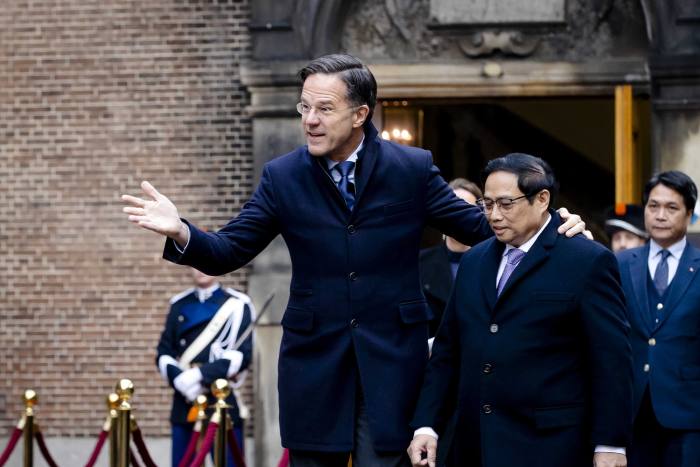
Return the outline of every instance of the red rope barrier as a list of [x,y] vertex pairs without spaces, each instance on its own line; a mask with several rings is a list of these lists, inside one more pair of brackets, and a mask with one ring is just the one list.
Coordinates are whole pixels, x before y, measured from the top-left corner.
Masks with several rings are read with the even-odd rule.
[[102,430],[99,434],[97,442],[93,451],[85,467],[93,467],[97,459],[108,436],[109,432]]
[[234,462],[235,462],[236,467],[246,467],[245,461],[241,450],[235,437],[233,430],[227,430],[228,440]]
[[6,463],[13,451],[18,441],[21,437],[23,432],[22,428],[15,427],[10,438],[8,443],[5,449],[0,457],[0,467],[2,467]]
[[132,448],[130,446],[130,455],[131,465],[134,467],[141,467],[134,452]]
[[52,457],[45,442],[43,435],[41,431],[37,429],[34,434],[38,445],[41,452],[45,460],[50,467],[58,467],[58,466]]
[[210,422],[208,426],[204,440],[197,455],[190,465],[190,467],[200,467],[203,463],[213,444],[217,428],[219,427],[218,423]]
[[178,465],[178,467],[187,467],[190,460],[195,454],[197,442],[200,436],[201,432],[198,428],[196,424],[192,432],[192,434],[185,453]]
[[288,449],[285,448],[282,455],[277,467],[289,467],[289,453]]
[[157,466],[152,459],[148,451],[141,432],[140,428],[137,427],[132,431],[134,443],[136,444],[138,452],[142,460],[146,467],[157,467]]

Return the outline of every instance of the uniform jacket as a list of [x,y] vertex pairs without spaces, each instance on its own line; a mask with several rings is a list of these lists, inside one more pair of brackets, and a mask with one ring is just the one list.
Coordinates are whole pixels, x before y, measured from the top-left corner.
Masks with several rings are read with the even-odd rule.
[[[161,356],[168,355],[178,360],[183,353],[205,328],[221,306],[232,296],[244,302],[243,315],[238,333],[239,337],[251,323],[250,299],[245,295],[232,289],[219,288],[203,304],[199,302],[195,288],[173,297],[163,332],[157,347],[156,366]],[[193,359],[192,364],[199,366],[203,378],[201,383],[207,390],[217,378],[226,378],[230,362],[227,358],[209,362],[210,346],[208,345]],[[170,422],[180,424],[187,423],[187,415],[192,405],[175,389],[172,406]],[[247,368],[251,360],[252,352],[252,333],[238,349],[244,355],[239,373]],[[234,424],[241,423],[238,406],[233,394],[226,400],[232,407],[230,413]],[[173,387],[173,380],[183,371],[170,364],[167,368],[167,375],[170,386]],[[207,392],[211,403],[216,400]]]
[[323,158],[313,157],[304,146],[265,165],[259,186],[239,215],[216,233],[205,233],[190,225],[191,239],[182,255],[168,239],[163,257],[217,275],[239,268],[254,258],[276,235],[281,234],[289,250],[292,266],[289,302],[282,320],[283,333],[278,366],[280,425],[283,445],[288,448],[327,451],[352,450],[356,394],[360,385],[370,417],[370,431],[377,450],[404,450],[412,436],[408,423],[420,388],[420,377],[427,359],[428,323],[433,316],[420,288],[418,261],[419,246],[424,225],[430,225],[466,243],[476,243],[492,234],[480,210],[458,199],[439,174],[429,152],[381,140],[373,126],[368,126],[356,169],[356,203],[351,213],[328,172]]
[[430,426],[441,434],[450,415],[444,408],[453,406],[446,399],[454,385],[458,387],[456,433],[447,465],[491,467],[559,467],[590,466],[595,445],[627,447],[631,426],[631,353],[622,291],[615,257],[600,245],[579,236],[569,239],[557,233],[559,215],[552,213],[553,218],[512,274],[499,298],[496,293],[496,276],[505,245],[493,238],[465,252],[433,348],[412,427]]
[[[658,421],[666,428],[685,430],[700,430],[700,280],[697,275],[700,264],[700,251],[688,242],[679,261],[677,272],[667,290],[659,324],[655,323],[650,310],[647,290],[650,275],[648,268],[649,245],[624,251],[618,254],[623,287],[626,295],[630,321],[632,328],[631,338],[634,360],[634,388],[635,414],[638,409],[645,389],[649,387],[652,404]],[[647,364],[649,371],[644,371]]]

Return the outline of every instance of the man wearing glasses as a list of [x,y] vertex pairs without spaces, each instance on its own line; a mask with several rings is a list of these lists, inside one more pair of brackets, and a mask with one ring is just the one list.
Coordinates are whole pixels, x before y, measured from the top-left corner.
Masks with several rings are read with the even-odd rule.
[[[130,221],[166,236],[165,259],[192,266],[212,276],[227,273],[247,264],[280,233],[288,246],[292,262],[292,277],[289,302],[282,321],[283,333],[279,361],[279,395],[282,444],[290,450],[291,466],[346,466],[350,453],[357,466],[408,466],[405,448],[412,435],[408,423],[418,395],[421,374],[428,357],[428,323],[433,316],[420,289],[418,262],[420,241],[424,226],[430,225],[466,244],[475,244],[493,235],[480,209],[457,198],[439,174],[428,151],[381,140],[370,121],[376,104],[376,83],[372,73],[357,59],[348,55],[328,55],[312,61],[299,72],[303,86],[298,107],[307,144],[265,165],[259,186],[239,215],[216,233],[204,233],[180,218],[175,206],[146,181],[141,185],[149,200],[123,195]],[[585,229],[578,216],[573,216],[559,229],[571,236]]]
[[434,466],[437,445],[450,415],[458,418],[446,461],[447,466],[516,467],[625,467],[625,451],[631,432],[632,363],[625,306],[616,259],[607,249],[582,237],[567,238],[556,233],[560,215],[550,209],[557,185],[549,165],[537,157],[515,153],[490,161],[486,168],[484,197],[478,201],[496,236],[472,248],[463,258],[432,351],[412,426],[417,430],[408,451],[414,466]]

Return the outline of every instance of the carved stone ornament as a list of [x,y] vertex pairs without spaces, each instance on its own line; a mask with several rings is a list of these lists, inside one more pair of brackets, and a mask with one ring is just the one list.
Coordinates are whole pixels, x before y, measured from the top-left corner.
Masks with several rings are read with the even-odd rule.
[[524,35],[520,32],[508,31],[492,32],[494,31],[485,31],[481,32],[477,32],[468,37],[462,38],[457,40],[459,46],[463,53],[470,57],[479,57],[491,55],[498,51],[506,55],[525,56],[531,55],[535,50],[539,43],[539,39],[535,37],[529,37]]

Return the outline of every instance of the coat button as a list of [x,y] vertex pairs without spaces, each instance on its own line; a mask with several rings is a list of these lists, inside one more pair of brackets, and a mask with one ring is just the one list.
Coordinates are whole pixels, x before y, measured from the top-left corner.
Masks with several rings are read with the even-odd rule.
[[490,404],[483,404],[482,406],[482,410],[484,414],[491,414],[492,412],[492,408]]
[[656,307],[658,311],[659,310],[662,310],[664,308],[663,303],[658,303]]
[[186,345],[186,340],[184,338],[179,341],[180,346],[183,347]]
[[354,281],[357,279],[357,273],[355,272],[350,272],[348,275],[349,280]]
[[651,338],[648,340],[648,344],[651,346],[655,346],[656,345],[656,341],[655,338]]
[[355,328],[359,327],[359,323],[357,319],[353,318],[352,318],[350,322],[351,327]]
[[485,365],[484,363],[482,370],[484,374],[489,374],[492,372],[493,368],[493,367],[490,363],[486,363]]
[[497,333],[499,331],[499,327],[496,323],[490,325],[490,332],[493,334]]
[[356,227],[353,225],[351,224],[347,226],[347,230],[349,234],[354,234],[356,231]]
[[181,322],[185,321],[184,320],[184,316],[183,315],[179,315],[178,317],[178,321]]
[[650,365],[647,363],[645,363],[643,367],[643,371],[645,372],[649,372],[650,370]]

